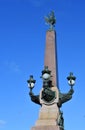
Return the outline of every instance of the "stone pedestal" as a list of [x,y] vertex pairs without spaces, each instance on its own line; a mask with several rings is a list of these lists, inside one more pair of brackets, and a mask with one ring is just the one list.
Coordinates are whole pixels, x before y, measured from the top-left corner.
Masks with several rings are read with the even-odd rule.
[[50,105],[48,106],[43,104],[40,110],[39,117],[39,119],[37,120],[35,125],[38,126],[47,126],[51,125],[54,126],[52,125],[56,126],[57,124],[57,120],[59,115],[59,111],[57,105],[56,104]]
[[42,98],[42,93],[43,89],[41,89],[40,94],[40,102],[42,105],[39,112],[39,117],[35,124],[34,128],[33,126],[31,130],[61,130],[58,125],[59,112],[59,108],[58,108],[57,104],[59,97],[58,91],[57,87],[52,87],[51,90],[54,91],[55,91],[55,99],[53,101],[49,102],[49,103],[44,101]]
[[32,129],[30,130],[64,130],[61,128],[58,127],[60,126],[54,126],[48,125],[50,126],[38,126],[32,127]]
[[38,126],[47,126],[51,125],[54,126],[52,125],[56,126],[57,125],[57,121],[59,116],[59,109],[57,105],[58,99],[59,99],[59,95],[57,87],[52,87],[51,90],[55,92],[55,99],[53,101],[49,102],[45,102],[42,98],[42,94],[43,88],[41,89],[40,94],[40,102],[42,105],[42,107],[40,109],[39,116],[38,120],[37,120],[35,125]]

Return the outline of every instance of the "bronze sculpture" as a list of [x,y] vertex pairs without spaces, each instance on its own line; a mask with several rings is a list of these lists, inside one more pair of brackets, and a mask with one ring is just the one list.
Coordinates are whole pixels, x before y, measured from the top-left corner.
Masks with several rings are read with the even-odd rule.
[[55,26],[56,21],[54,13],[54,11],[51,11],[49,15],[44,17],[46,18],[45,19],[46,23],[50,25],[50,26],[49,30],[53,30],[54,28],[54,24]]

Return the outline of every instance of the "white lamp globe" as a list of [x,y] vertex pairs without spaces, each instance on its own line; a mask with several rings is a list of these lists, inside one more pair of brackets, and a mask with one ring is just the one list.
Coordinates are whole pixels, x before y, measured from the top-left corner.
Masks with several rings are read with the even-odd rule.
[[74,86],[75,82],[75,80],[71,79],[69,81],[68,79],[68,83],[70,86]]
[[30,83],[30,85],[28,82],[28,87],[31,88],[35,87],[34,86],[34,83]]
[[44,73],[42,77],[42,78],[46,80],[50,78],[50,75],[48,73]]

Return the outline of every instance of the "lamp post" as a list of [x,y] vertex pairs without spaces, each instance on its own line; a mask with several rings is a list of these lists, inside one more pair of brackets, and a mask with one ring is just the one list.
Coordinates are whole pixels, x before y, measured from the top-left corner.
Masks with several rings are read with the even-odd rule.
[[29,89],[30,87],[30,92],[28,93],[32,94],[32,90],[34,87],[36,80],[33,79],[33,75],[30,75],[30,77],[28,81],[27,79],[28,85]]
[[74,74],[71,72],[70,72],[69,76],[67,78],[69,86],[71,86],[71,90],[75,84],[76,77],[72,75]]
[[43,87],[46,88],[49,86],[49,87],[52,86],[52,82],[51,77],[52,77],[51,72],[48,68],[48,66],[45,66],[43,71],[42,72],[42,76],[41,77],[43,81]]

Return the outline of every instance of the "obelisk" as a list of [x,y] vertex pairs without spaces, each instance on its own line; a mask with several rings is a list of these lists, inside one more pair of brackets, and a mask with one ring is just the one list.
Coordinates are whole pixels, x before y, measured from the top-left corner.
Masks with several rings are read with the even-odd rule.
[[48,30],[46,33],[46,41],[45,56],[45,61],[44,65],[47,66],[48,66],[49,70],[51,70],[52,74],[52,81],[53,85],[58,87],[58,71],[57,66],[58,68],[57,59],[57,54],[56,50],[57,52],[56,45],[56,34],[55,30]]
[[28,83],[30,87],[30,91],[29,94],[32,101],[37,104],[41,105],[40,111],[39,112],[39,116],[36,122],[34,127],[31,128],[31,130],[64,130],[64,122],[63,113],[60,108],[61,108],[62,104],[70,100],[71,99],[74,92],[73,88],[74,82],[76,78],[73,75],[73,73],[70,73],[70,76],[68,77],[67,78],[69,82],[70,87],[71,86],[70,90],[66,93],[61,93],[59,89],[58,82],[58,71],[57,54],[56,37],[56,31],[54,30],[54,26],[56,22],[55,16],[53,11],[47,16],[49,17],[45,17],[46,22],[50,25],[50,27],[48,31],[46,33],[46,40],[45,55],[44,66],[44,70],[42,71],[42,75],[41,77],[43,81],[42,87],[40,91],[39,95],[35,95],[32,91],[33,88],[36,80],[34,80],[32,75],[31,75],[29,80],[27,80]]
[[[50,28],[49,29],[46,33],[46,40],[45,57],[45,63],[44,61],[45,70],[43,71],[47,72],[50,70],[51,72],[52,78],[51,76],[52,85],[50,89],[48,84],[48,88],[47,86],[42,88],[40,92],[40,100],[41,108],[39,113],[39,117],[37,121],[36,122],[35,127],[32,127],[32,130],[61,130],[58,124],[59,112],[59,106],[58,108],[57,104],[59,100],[59,94],[57,84],[58,86],[58,77],[56,71],[57,73],[57,68],[56,61],[57,63],[56,48],[56,33],[54,29],[55,20],[54,13],[55,12],[51,12],[51,13],[48,18],[47,16],[45,19],[48,24],[50,24]],[[55,97],[51,100],[49,97],[50,93],[52,97],[54,93]],[[47,95],[45,95],[45,91],[47,94]],[[47,66],[47,70],[46,68]],[[48,97],[47,96],[48,94]]]

